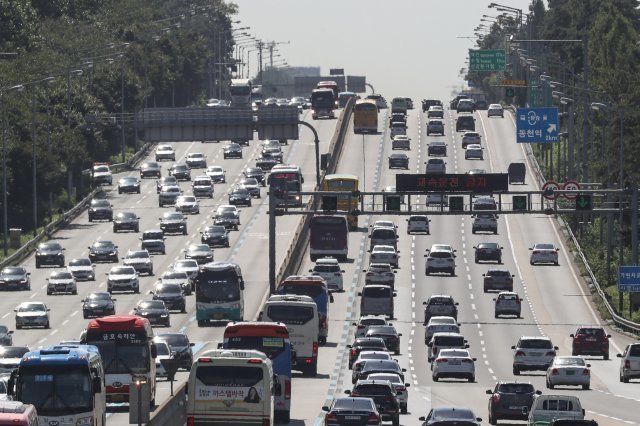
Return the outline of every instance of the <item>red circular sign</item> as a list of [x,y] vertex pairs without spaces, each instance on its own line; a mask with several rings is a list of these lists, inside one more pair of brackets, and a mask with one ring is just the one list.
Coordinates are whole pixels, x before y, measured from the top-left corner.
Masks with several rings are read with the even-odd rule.
[[567,193],[563,194],[565,198],[570,199],[575,199],[578,195],[577,191],[579,191],[580,190],[580,186],[577,180],[569,180],[563,184],[563,188],[562,189],[566,191],[575,191],[577,192],[569,194]]
[[[543,195],[546,199],[553,200],[557,198],[559,194],[555,191],[557,191],[560,189],[560,185],[556,182],[552,180],[548,180],[542,187]],[[548,191],[549,190],[554,191],[549,195],[544,192]]]

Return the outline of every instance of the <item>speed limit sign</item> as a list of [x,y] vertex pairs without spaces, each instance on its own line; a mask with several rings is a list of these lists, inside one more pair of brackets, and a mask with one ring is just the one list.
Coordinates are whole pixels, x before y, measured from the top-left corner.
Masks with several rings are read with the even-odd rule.
[[552,180],[548,180],[542,187],[543,195],[546,199],[550,200],[554,200],[560,195],[556,192],[560,189],[560,185],[556,182]]
[[580,190],[580,186],[578,182],[575,180],[570,180],[566,182],[565,182],[563,186],[563,190],[568,191],[576,191],[572,193],[567,193],[563,194],[565,198],[572,200],[576,198],[578,195],[578,191]]

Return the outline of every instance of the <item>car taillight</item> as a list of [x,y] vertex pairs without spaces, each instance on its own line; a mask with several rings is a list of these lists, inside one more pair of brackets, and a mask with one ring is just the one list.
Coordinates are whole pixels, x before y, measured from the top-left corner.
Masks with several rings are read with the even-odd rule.
[[317,358],[318,352],[318,342],[316,341],[313,342],[312,356],[315,358]]
[[396,390],[399,392],[402,392],[406,390],[406,387],[404,386],[396,386]]
[[186,425],[189,426],[194,426],[195,424],[195,418],[192,416],[188,416],[187,419]]
[[501,398],[500,394],[494,393],[492,397],[493,402],[495,403],[499,403]]
[[357,349],[353,348],[351,350],[351,356],[353,357],[357,356],[358,352],[357,353]]
[[360,395],[359,394],[357,391],[352,391],[351,394],[352,397],[356,397]]
[[284,394],[286,400],[291,399],[291,380],[289,379],[285,379],[285,390],[284,388],[285,393]]
[[373,424],[378,424],[380,420],[380,418],[378,415],[374,414],[370,414],[368,419],[368,423]]
[[436,361],[437,363],[441,363],[448,362],[448,359],[444,358],[437,358]]
[[559,373],[558,369],[554,368],[552,370],[552,375],[558,375]]
[[535,250],[531,253],[534,254],[540,254],[540,251]]
[[546,353],[545,356],[550,356],[554,357],[556,355],[554,351],[550,351]]
[[321,319],[321,323],[320,327],[323,328],[327,328],[327,321],[326,317],[324,317]]
[[519,298],[517,298],[515,299],[516,303],[517,304],[521,304],[521,302]]
[[516,356],[524,356],[526,355],[525,352],[521,351],[517,351],[515,355]]
[[395,397],[391,395],[386,395],[385,397],[385,401],[391,402],[392,401],[396,398]]
[[625,369],[629,369],[630,367],[630,360],[625,360],[624,363],[624,367]]
[[365,325],[361,325],[361,324],[357,326],[358,329],[362,329],[366,327]]
[[584,368],[582,374],[585,375],[590,375],[590,370],[586,368]]
[[338,420],[337,416],[335,414],[331,413],[327,413],[325,417],[325,421],[327,422],[331,421],[332,422],[337,422]]

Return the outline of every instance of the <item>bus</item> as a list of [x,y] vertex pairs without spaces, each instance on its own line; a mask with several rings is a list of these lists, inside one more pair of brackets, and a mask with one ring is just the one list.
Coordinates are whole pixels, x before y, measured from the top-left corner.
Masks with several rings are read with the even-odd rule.
[[374,100],[368,99],[360,99],[356,101],[353,112],[353,128],[355,134],[378,134],[378,108]]
[[346,261],[348,256],[348,247],[349,225],[346,217],[338,215],[315,215],[311,218],[310,225],[310,240],[309,252],[311,261],[315,262],[318,258],[327,257],[334,257],[341,261]]
[[155,346],[153,342],[153,330],[148,319],[126,314],[118,314],[94,319],[90,321],[80,343],[97,346],[104,364],[104,370],[106,389],[106,403],[129,403],[129,388],[133,380],[133,376],[144,376],[149,384],[150,393],[149,398],[151,406],[155,406],[156,384],[156,366],[155,359],[157,355]]
[[318,312],[319,322],[318,339],[319,345],[325,345],[327,341],[329,321],[328,322],[329,307],[329,303],[333,301],[333,297],[329,292],[326,281],[321,277],[317,275],[293,275],[288,277],[279,284],[276,290],[276,294],[282,294],[305,295],[311,297],[316,304]]
[[[332,90],[335,102],[336,101],[337,103],[337,101],[339,97],[340,89],[336,81],[321,81],[316,84],[316,89],[323,89],[327,88]],[[335,107],[336,108],[338,107],[336,103]]]
[[195,280],[196,318],[198,326],[204,326],[210,321],[231,320],[242,321],[244,317],[244,282],[240,266],[236,263],[224,261],[214,261],[201,266]]
[[269,186],[269,196],[274,197],[276,206],[302,207],[302,198],[299,193],[302,191],[302,185],[305,181],[302,173],[300,167],[292,164],[281,164],[273,167],[270,172],[267,178],[267,183]]
[[251,106],[252,88],[252,83],[250,79],[231,79],[229,87],[229,91],[231,98],[231,106],[236,107],[247,108]]
[[204,352],[193,364],[188,378],[186,413],[188,426],[203,425],[250,425],[261,426],[274,424],[274,385],[272,363],[264,353],[254,350],[239,350],[217,349]]
[[[356,191],[359,187],[359,179],[357,176],[348,174],[330,174],[325,176],[323,180],[322,191],[349,192]],[[338,196],[337,205],[337,210],[350,212],[358,209],[358,205],[359,201],[358,197],[351,197],[344,195],[346,196]],[[348,214],[347,218],[350,230],[357,230],[358,226],[358,216],[353,214]]]
[[336,98],[332,89],[326,88],[322,88],[320,89],[316,89],[312,91],[311,96],[312,119],[326,118],[331,119],[335,119]]
[[264,353],[271,361],[276,383],[274,394],[275,418],[277,422],[287,423],[290,421],[292,365],[295,361],[286,324],[273,322],[241,322],[227,325],[224,331],[222,349],[231,349],[235,350],[246,349],[257,350]]
[[103,363],[98,348],[92,345],[53,345],[39,348],[25,354],[21,359],[18,367],[11,375],[9,394],[25,404],[33,404],[36,408],[41,425],[85,425],[102,426],[106,425],[106,406]]
[[259,321],[276,322],[281,322],[287,325],[289,332],[291,344],[296,353],[296,369],[301,371],[306,375],[315,377],[317,375],[319,319],[317,306],[311,297],[303,295],[272,295],[265,303],[259,317]]

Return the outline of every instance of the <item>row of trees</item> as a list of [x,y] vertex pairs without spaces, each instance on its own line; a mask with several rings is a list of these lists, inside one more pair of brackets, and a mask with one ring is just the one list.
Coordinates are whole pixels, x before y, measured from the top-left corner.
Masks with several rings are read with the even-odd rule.
[[[485,90],[495,100],[501,99],[522,106],[535,104],[548,106],[557,105],[562,111],[573,111],[576,162],[573,176],[567,175],[566,138],[552,148],[533,147],[546,176],[562,181],[569,178],[577,178],[582,181],[598,182],[609,188],[618,186],[620,166],[624,173],[623,187],[637,187],[640,181],[640,169],[634,160],[640,155],[640,144],[635,140],[640,128],[640,46],[640,17],[636,0],[548,0],[546,9],[542,0],[532,0],[528,13],[509,13],[497,18],[488,31],[477,43],[481,49],[507,48],[510,61],[505,73],[469,72],[466,78]],[[609,293],[614,295],[618,264],[635,264],[631,256],[631,216],[625,215],[615,226],[615,235],[603,236],[603,217],[594,217],[590,224],[579,223],[575,218],[569,218],[572,227],[581,238],[581,243],[600,282],[610,285]],[[503,88],[499,87],[499,80],[505,78],[527,78],[528,89],[517,89],[515,99],[507,99]],[[561,104],[557,99],[563,96],[572,103],[572,110]],[[566,113],[561,121],[562,130],[567,130],[568,117]],[[595,111],[593,103],[604,104],[609,106]],[[623,162],[619,164],[620,143],[624,151]],[[616,246],[615,255],[611,257],[611,249],[607,244]],[[526,42],[513,40],[536,40]]]
[[1,126],[5,133],[6,171],[8,194],[9,226],[30,229],[34,226],[32,193],[33,151],[35,146],[39,223],[47,219],[48,212],[66,207],[75,201],[69,192],[74,187],[80,197],[86,186],[81,171],[96,161],[120,162],[122,148],[129,156],[139,145],[132,115],[144,107],[201,105],[229,80],[229,68],[216,65],[232,62],[234,45],[230,19],[236,12],[235,6],[216,0],[0,0],[0,88]]

